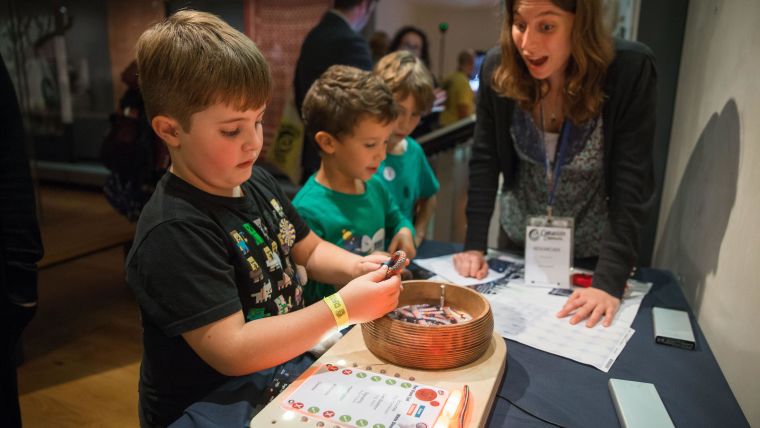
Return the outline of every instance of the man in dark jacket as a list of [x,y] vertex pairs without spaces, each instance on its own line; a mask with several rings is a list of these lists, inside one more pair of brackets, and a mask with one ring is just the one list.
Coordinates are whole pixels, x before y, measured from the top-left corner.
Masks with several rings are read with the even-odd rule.
[[4,63],[0,57],[0,196],[0,316],[2,320],[2,366],[0,386],[0,427],[21,427],[16,372],[16,350],[21,333],[35,312],[37,297],[37,262],[42,258],[42,247],[36,214],[35,198],[26,151],[22,119],[13,85]]
[[[312,29],[303,42],[297,63],[294,78],[295,102],[300,116],[303,101],[308,90],[316,79],[332,65],[349,65],[365,70],[371,70],[372,66],[371,54],[367,41],[358,34],[366,24],[373,11],[377,0],[335,0],[334,8],[325,13],[318,25]],[[305,136],[302,155],[302,182],[306,181],[310,175],[318,169],[320,163],[318,150],[311,136]]]

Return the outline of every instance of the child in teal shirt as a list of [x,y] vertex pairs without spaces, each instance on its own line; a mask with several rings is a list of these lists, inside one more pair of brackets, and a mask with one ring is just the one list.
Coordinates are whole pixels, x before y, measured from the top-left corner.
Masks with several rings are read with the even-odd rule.
[[399,117],[388,141],[387,156],[377,171],[376,175],[393,195],[404,215],[413,223],[416,232],[415,243],[417,247],[425,237],[427,227],[436,203],[435,195],[439,189],[439,184],[420,145],[409,136],[418,124],[422,114],[431,111],[434,99],[433,83],[429,72],[420,59],[408,51],[402,50],[384,56],[375,67],[374,72],[386,82],[393,93],[399,112]]
[[[398,113],[391,91],[383,81],[369,72],[346,66],[332,66],[312,85],[305,98],[302,111],[306,131],[313,136],[320,149],[321,161],[320,169],[310,177],[293,201],[293,205],[312,230],[320,237],[354,253],[364,255],[379,251],[404,250],[410,258],[415,256],[413,225],[402,213],[392,196],[379,179],[374,176],[385,157],[387,140],[394,128]],[[333,285],[311,281],[303,291],[306,304],[336,292]]]

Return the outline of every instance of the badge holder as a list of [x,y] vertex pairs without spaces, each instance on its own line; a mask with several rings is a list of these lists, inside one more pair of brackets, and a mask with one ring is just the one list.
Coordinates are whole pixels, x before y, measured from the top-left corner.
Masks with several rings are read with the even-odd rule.
[[570,278],[573,256],[574,219],[570,217],[556,217],[540,216],[530,218],[526,227],[525,248],[525,283],[529,285],[542,286],[554,288],[571,288]]

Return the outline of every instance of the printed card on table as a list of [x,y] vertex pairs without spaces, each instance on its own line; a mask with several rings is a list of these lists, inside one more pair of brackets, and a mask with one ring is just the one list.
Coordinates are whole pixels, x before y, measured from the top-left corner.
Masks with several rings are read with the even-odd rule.
[[322,366],[299,386],[300,387],[282,402],[283,407],[311,417],[318,418],[343,427],[396,428],[415,428],[424,427],[431,428],[440,414],[449,395],[449,391],[436,387],[355,368],[341,367],[330,364]]

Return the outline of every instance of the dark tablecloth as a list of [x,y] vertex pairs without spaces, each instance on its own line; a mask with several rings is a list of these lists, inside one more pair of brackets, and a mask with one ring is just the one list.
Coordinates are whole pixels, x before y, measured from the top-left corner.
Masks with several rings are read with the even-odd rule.
[[[636,331],[608,373],[507,339],[508,351],[506,373],[487,423],[488,427],[553,426],[541,419],[565,427],[618,427],[618,420],[606,382],[611,378],[653,383],[676,427],[745,427],[749,426],[674,276],[667,271],[652,269],[639,269],[637,279],[654,283],[653,288],[643,301],[632,327]],[[182,427],[247,427],[253,411],[247,399],[256,387],[252,381],[241,378],[222,387],[204,400],[189,407],[183,417],[171,426]],[[696,349],[692,351],[655,344],[651,313],[654,306],[688,311],[696,339]],[[418,257],[422,258],[454,253],[462,247],[456,244],[426,241],[419,249]]]

